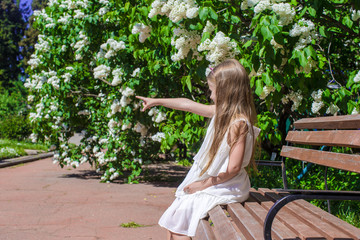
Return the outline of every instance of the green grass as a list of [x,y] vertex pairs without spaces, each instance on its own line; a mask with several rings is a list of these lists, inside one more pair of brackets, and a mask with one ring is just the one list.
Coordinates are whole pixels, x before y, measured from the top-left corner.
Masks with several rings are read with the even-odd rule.
[[146,225],[143,225],[133,222],[134,221],[127,223],[122,223],[120,226],[124,228],[135,228],[142,227],[146,227]]
[[35,150],[48,151],[48,146],[47,146],[43,144],[36,144],[29,142],[12,140],[4,139],[0,139],[0,160],[3,159],[18,157],[27,155],[24,149],[31,149]]

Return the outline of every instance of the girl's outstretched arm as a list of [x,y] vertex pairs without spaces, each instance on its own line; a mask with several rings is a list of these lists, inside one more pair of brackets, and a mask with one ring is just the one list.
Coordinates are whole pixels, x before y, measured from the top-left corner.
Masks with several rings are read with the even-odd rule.
[[195,102],[189,99],[185,98],[150,98],[139,96],[135,97],[143,101],[143,107],[142,111],[144,111],[152,107],[157,106],[163,106],[169,108],[178,110],[191,112],[205,117],[212,117],[215,113],[215,105],[207,105]]

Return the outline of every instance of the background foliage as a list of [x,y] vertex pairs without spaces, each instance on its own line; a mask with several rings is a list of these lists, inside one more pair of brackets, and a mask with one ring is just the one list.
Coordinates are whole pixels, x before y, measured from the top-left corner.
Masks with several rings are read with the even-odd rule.
[[[61,1],[51,0],[43,11],[35,11],[36,20],[34,26],[40,33],[34,54],[28,62],[30,66],[27,71],[30,76],[25,84],[31,93],[28,100],[33,101],[34,111],[30,117],[34,130],[33,139],[48,140],[55,144],[59,152],[56,158],[60,165],[77,165],[87,161],[96,166],[103,172],[102,180],[107,181],[118,177],[128,170],[132,172],[127,181],[132,181],[139,174],[141,161],[156,156],[159,151],[181,158],[190,157],[203,136],[205,123],[203,118],[189,113],[180,113],[160,107],[147,113],[140,112],[139,103],[133,95],[160,97],[187,97],[203,103],[209,102],[205,78],[209,68],[230,57],[235,57],[246,67],[251,77],[251,83],[255,92],[258,115],[258,124],[261,129],[262,146],[268,153],[277,152],[292,121],[303,117],[330,114],[356,114],[359,110],[359,12],[358,2],[349,0],[305,1],[258,0],[232,1],[128,1],[124,2],[103,0]],[[70,149],[66,141],[76,132],[82,130],[85,135],[81,145]]]

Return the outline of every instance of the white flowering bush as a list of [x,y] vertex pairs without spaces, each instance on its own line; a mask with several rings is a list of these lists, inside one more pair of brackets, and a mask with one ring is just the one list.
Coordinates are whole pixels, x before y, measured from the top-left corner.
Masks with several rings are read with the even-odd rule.
[[[194,114],[178,112],[160,107],[152,109],[146,113],[140,111],[140,101],[136,99],[136,95],[156,97],[187,97],[203,103],[208,102],[206,76],[215,65],[228,58],[238,58],[249,72],[257,106],[259,125],[263,131],[261,136],[266,143],[265,150],[272,151],[282,142],[286,129],[286,121],[308,116],[347,114],[359,113],[360,68],[359,64],[360,18],[358,2],[348,0],[341,4],[334,0],[318,1],[268,0],[218,1],[173,0],[137,1],[94,0],[50,0],[45,10],[33,12],[36,17],[34,25],[41,33],[30,60],[27,72],[29,76],[25,84],[30,93],[28,99],[33,108],[29,118],[34,128],[32,140],[50,141],[57,149],[54,159],[55,163],[76,167],[85,162],[92,164],[102,174],[101,181],[111,181],[129,172],[128,181],[135,181],[140,172],[142,163],[157,156],[160,151],[175,154],[175,158],[187,158],[190,151],[195,151],[204,133],[204,119]],[[68,139],[77,131],[82,131],[84,136],[79,146],[73,147],[68,144]]]

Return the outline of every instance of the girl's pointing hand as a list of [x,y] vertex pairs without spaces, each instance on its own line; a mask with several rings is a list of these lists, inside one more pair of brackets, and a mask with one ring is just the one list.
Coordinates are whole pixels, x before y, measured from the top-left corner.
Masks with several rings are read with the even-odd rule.
[[143,101],[143,107],[141,111],[143,111],[143,112],[148,109],[152,107],[157,106],[155,99],[151,98],[143,97],[141,96],[137,96],[135,97]]

